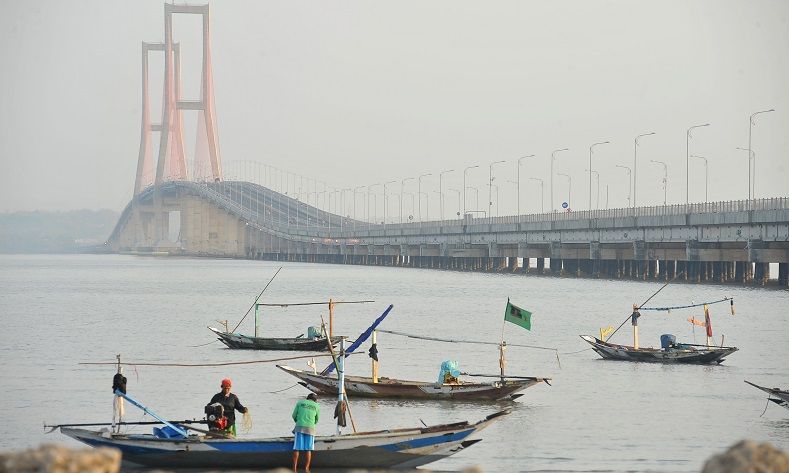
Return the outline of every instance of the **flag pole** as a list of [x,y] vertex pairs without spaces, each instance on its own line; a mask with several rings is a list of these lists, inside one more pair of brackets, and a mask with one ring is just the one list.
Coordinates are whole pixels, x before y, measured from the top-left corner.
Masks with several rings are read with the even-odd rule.
[[501,381],[504,382],[505,370],[506,361],[505,356],[506,343],[504,339],[504,333],[506,322],[506,312],[509,307],[510,303],[509,296],[507,300],[507,305],[505,309],[505,317],[502,323],[501,342],[499,345],[500,356],[499,360],[500,368],[500,373]]

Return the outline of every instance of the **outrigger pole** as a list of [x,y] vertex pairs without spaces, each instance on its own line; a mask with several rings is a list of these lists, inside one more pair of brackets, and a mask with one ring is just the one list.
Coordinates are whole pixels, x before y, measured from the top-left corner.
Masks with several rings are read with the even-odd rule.
[[115,390],[115,395],[123,398],[129,401],[134,406],[139,408],[146,414],[150,415],[159,421],[163,424],[173,429],[177,432],[185,437],[188,436],[187,432],[184,428],[164,419],[149,409],[144,405],[138,401],[118,389]]

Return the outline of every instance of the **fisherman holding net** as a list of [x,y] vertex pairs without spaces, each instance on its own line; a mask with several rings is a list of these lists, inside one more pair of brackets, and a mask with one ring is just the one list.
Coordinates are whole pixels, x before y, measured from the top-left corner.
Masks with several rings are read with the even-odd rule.
[[221,391],[213,396],[206,409],[208,411],[210,407],[215,407],[217,404],[221,406],[221,412],[217,418],[213,423],[212,427],[229,436],[235,437],[237,433],[235,422],[235,412],[236,410],[246,415],[249,409],[242,405],[236,395],[231,393],[232,381],[228,378],[221,380]]

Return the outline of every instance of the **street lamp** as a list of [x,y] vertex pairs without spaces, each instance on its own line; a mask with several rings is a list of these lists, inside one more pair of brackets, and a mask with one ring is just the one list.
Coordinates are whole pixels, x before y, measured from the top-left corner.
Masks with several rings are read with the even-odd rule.
[[368,224],[373,223],[376,217],[377,205],[377,198],[376,200],[376,204],[373,208],[372,221],[370,218],[370,196],[375,197],[375,194],[372,194],[371,191],[372,187],[380,185],[381,184],[377,183],[373,184],[367,186],[367,218]]
[[492,175],[492,169],[495,164],[498,164],[506,162],[505,160],[498,160],[500,161],[495,161],[489,164],[489,170],[489,206],[488,211],[489,219],[491,214],[492,198],[491,196],[492,190],[493,181],[494,179]]
[[517,212],[519,216],[521,214],[520,209],[520,200],[521,202],[520,195],[520,164],[523,159],[527,159],[528,158],[536,156],[534,155],[529,155],[521,157],[517,161],[517,201],[518,199],[517,206]]
[[[421,194],[422,196],[421,187],[421,180],[423,177],[432,176],[431,172],[426,174],[420,175],[417,180],[418,180],[418,197],[419,201],[418,208],[418,214],[420,222],[420,224],[422,220],[421,211]],[[428,193],[424,195],[428,196]]]
[[408,178],[401,179],[400,205],[400,224],[402,224],[403,223],[402,218],[402,201],[404,190],[404,183],[410,180],[414,180],[413,176]]
[[466,189],[473,189],[475,192],[475,210],[479,210],[478,200],[479,194],[479,188],[475,186],[467,186]]
[[359,187],[355,187],[353,191],[354,205],[353,207],[354,211],[354,220],[357,220],[356,205],[356,194],[358,189],[362,189],[366,186],[357,186]]
[[650,163],[651,162],[662,165],[664,169],[664,176],[662,180],[663,184],[664,194],[664,201],[663,205],[665,206],[666,204],[667,174],[667,164],[664,162],[657,160],[650,160]]
[[691,136],[691,131],[696,128],[705,127],[710,125],[708,122],[707,124],[692,126],[688,128],[686,135],[686,204],[690,203],[689,202],[689,140]]
[[[632,187],[632,177],[631,168],[627,166],[619,165],[615,165],[616,167],[626,169],[628,174],[629,180]],[[630,207],[631,203],[631,187],[629,187],[628,198],[627,196],[628,203],[628,207]]]
[[[500,186],[491,184],[491,189],[494,188],[496,189],[496,212],[498,218],[500,216],[499,211],[499,187]],[[493,216],[489,215],[489,219]]]
[[[589,209],[591,212],[592,206],[592,162],[593,148],[598,145],[605,144],[609,144],[611,141],[607,141],[603,142],[599,142],[595,143],[590,146],[589,161]],[[599,176],[598,178],[598,203],[599,201]]]
[[557,173],[557,175],[563,176],[568,178],[568,198],[567,202],[568,206],[568,209],[571,209],[570,204],[571,206],[571,176],[567,174],[563,173]]
[[[632,185],[633,207],[637,206],[636,205],[636,201],[637,193],[636,195],[637,175],[637,151],[639,144],[639,138],[646,136],[654,135],[656,132],[649,132],[651,133],[642,134],[635,137],[634,144],[634,163],[632,177]],[[630,198],[628,196],[628,202],[630,202]]]
[[443,175],[450,172],[454,172],[454,169],[451,169],[440,172],[439,177],[439,189],[440,211],[440,220],[444,221],[444,211],[443,190],[442,183]]
[[[596,179],[597,183],[596,204],[596,209],[599,210],[600,190],[600,176],[598,171],[596,170],[592,170],[586,169],[586,171],[593,173]],[[590,194],[590,198],[591,200],[591,196]]]
[[555,154],[562,151],[568,151],[568,147],[563,149],[556,150],[551,153],[551,162],[550,168],[551,172],[550,179],[550,184],[551,196],[550,194],[551,201],[552,211],[557,211],[553,206],[555,205],[554,200],[554,191],[553,184],[554,168]]
[[448,190],[451,191],[456,192],[458,197],[458,217],[460,217],[461,207],[461,191],[457,189],[453,188],[449,188]]
[[689,157],[694,158],[701,159],[704,161],[705,171],[705,204],[708,200],[708,161],[706,157],[700,156],[692,155]]
[[396,181],[392,180],[394,181],[388,181],[384,183],[383,184],[383,222],[385,226],[387,222],[387,203],[388,201],[386,192],[386,188],[387,184],[395,183]]
[[[749,153],[749,161],[752,157],[752,165],[750,160],[749,163],[749,198],[748,196],[749,204],[750,209],[750,200],[755,197],[755,156],[752,151],[752,129],[755,124],[754,119],[756,115],[776,111],[773,109],[769,110],[759,111],[754,113],[750,115],[749,124],[749,143],[748,147]],[[751,178],[751,165],[753,168],[753,178]],[[754,189],[751,191],[752,187]]]
[[531,177],[527,178],[530,180],[539,181],[540,185],[541,193],[541,213],[544,213],[544,183],[543,179]]
[[466,175],[467,171],[471,169],[477,168],[480,166],[478,165],[473,165],[475,166],[470,166],[465,168],[463,174],[463,213],[465,216],[466,210]]

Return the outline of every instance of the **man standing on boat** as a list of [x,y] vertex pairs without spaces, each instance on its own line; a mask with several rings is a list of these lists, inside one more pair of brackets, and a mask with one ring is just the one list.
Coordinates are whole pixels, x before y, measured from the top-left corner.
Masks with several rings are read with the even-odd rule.
[[228,377],[221,381],[221,391],[213,396],[209,404],[220,403],[223,408],[223,414],[227,421],[226,427],[223,433],[235,437],[237,433],[235,423],[235,409],[242,413],[247,413],[248,409],[241,404],[237,396],[231,392],[232,382]]
[[320,409],[317,400],[317,395],[311,392],[306,399],[302,399],[298,401],[292,413],[292,417],[296,424],[294,429],[293,460],[293,472],[297,473],[297,468],[300,451],[304,451],[306,456],[305,471],[310,473],[311,456],[314,449],[314,445],[315,427],[319,419],[319,413]]

